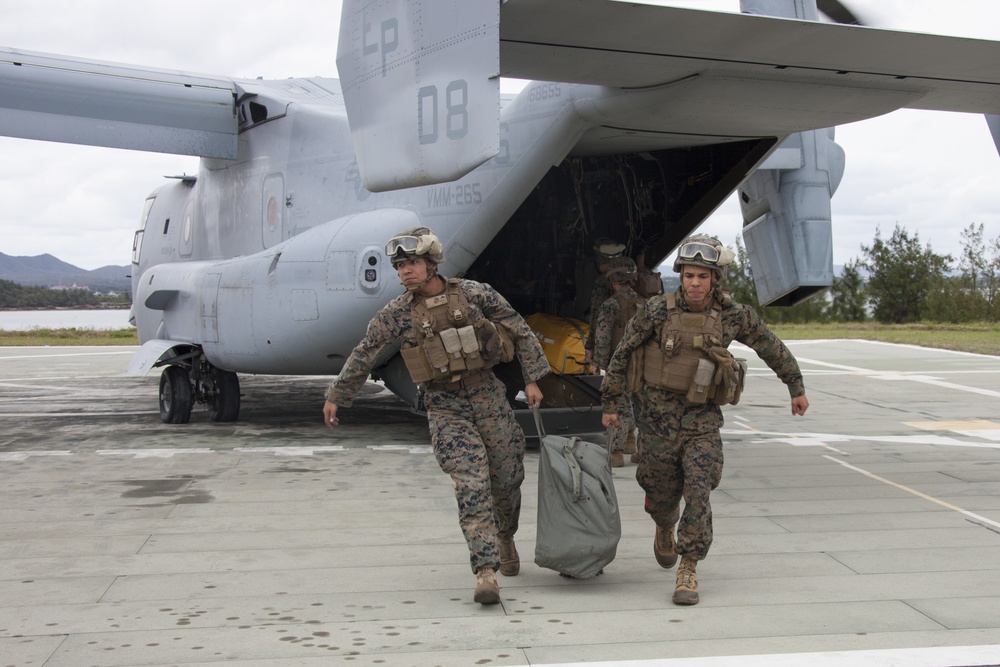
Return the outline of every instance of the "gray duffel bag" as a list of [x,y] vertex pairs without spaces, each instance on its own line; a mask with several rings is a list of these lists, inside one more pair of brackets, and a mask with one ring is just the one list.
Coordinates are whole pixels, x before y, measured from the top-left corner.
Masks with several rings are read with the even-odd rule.
[[589,578],[597,575],[614,559],[621,534],[620,517],[608,452],[604,447],[578,438],[545,435],[537,407],[534,411],[540,440],[536,550],[534,562],[539,566],[576,578]]

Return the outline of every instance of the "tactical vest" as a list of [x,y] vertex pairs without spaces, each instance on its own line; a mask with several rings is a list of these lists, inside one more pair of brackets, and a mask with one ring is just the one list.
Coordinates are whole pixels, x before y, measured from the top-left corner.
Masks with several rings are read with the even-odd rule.
[[514,356],[514,343],[507,330],[481,315],[475,320],[458,278],[448,279],[445,292],[434,297],[424,298],[412,294],[408,295],[412,310],[412,324],[418,344],[403,344],[401,355],[414,383],[455,381],[475,371],[490,368],[498,363],[511,361]]
[[716,299],[708,310],[700,312],[685,311],[677,307],[675,294],[671,293],[664,296],[667,304],[668,316],[662,327],[659,337],[652,337],[641,347],[643,379],[647,385],[686,395],[688,402],[694,404],[710,402],[720,405],[735,404],[739,401],[745,381],[746,363],[745,359],[736,359],[722,346],[723,335],[721,311],[724,305]]

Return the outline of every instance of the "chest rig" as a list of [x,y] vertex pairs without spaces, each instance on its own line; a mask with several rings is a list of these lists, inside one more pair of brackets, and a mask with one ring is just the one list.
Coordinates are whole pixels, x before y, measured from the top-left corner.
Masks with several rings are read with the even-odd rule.
[[457,278],[448,279],[445,292],[427,299],[410,293],[412,325],[417,343],[404,343],[400,352],[414,383],[456,381],[473,372],[490,368],[498,363],[510,361],[514,355],[514,343],[505,328],[478,314],[474,315]]
[[651,337],[642,347],[643,365],[643,379],[647,385],[677,393],[685,394],[689,403],[696,404],[711,402],[718,405],[735,404],[739,401],[745,381],[746,363],[745,359],[735,359],[723,345],[723,333],[721,311],[724,306],[717,298],[709,308],[701,312],[684,311],[677,306],[675,293],[665,294],[668,314],[658,337]]

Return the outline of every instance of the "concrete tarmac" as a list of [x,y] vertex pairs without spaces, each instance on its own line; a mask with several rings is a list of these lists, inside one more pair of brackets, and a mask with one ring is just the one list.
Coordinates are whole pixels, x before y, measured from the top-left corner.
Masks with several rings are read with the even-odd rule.
[[670,602],[675,573],[658,567],[651,553],[653,524],[644,513],[634,465],[614,470],[624,530],[615,561],[594,579],[572,580],[533,565],[539,454],[529,449],[518,546],[523,564],[519,576],[500,579],[502,604],[486,607],[471,601],[474,585],[451,486],[431,453],[426,422],[374,382],[332,433],[321,422],[322,395],[328,378],[242,376],[243,406],[237,423],[213,423],[198,406],[189,425],[162,425],[156,403],[158,378],[122,375],[135,348],[0,348],[0,666],[181,665],[265,667],[323,665],[447,666],[572,665],[1000,665],[1000,358],[860,341],[791,341],[806,377],[810,409],[805,417],[792,417],[786,389],[751,351],[749,384],[740,405],[726,408],[725,474],[712,498],[716,542],[698,569],[702,603],[680,608]]

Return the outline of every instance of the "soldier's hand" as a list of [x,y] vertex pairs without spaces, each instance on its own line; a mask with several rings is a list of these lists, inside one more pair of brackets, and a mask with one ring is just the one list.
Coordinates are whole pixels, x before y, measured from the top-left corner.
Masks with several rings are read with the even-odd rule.
[[809,402],[805,395],[802,395],[791,399],[792,414],[801,416],[804,415],[809,406]]
[[541,391],[537,384],[533,382],[526,385],[525,389],[525,393],[529,407],[530,408],[540,407],[543,396]]
[[336,415],[337,415],[338,406],[328,401],[326,401],[323,409],[324,421],[328,428],[333,429],[333,427],[339,424],[339,421]]
[[606,413],[602,415],[602,425],[606,428],[613,426],[617,428],[619,425],[619,421],[618,414],[614,413],[610,414]]

